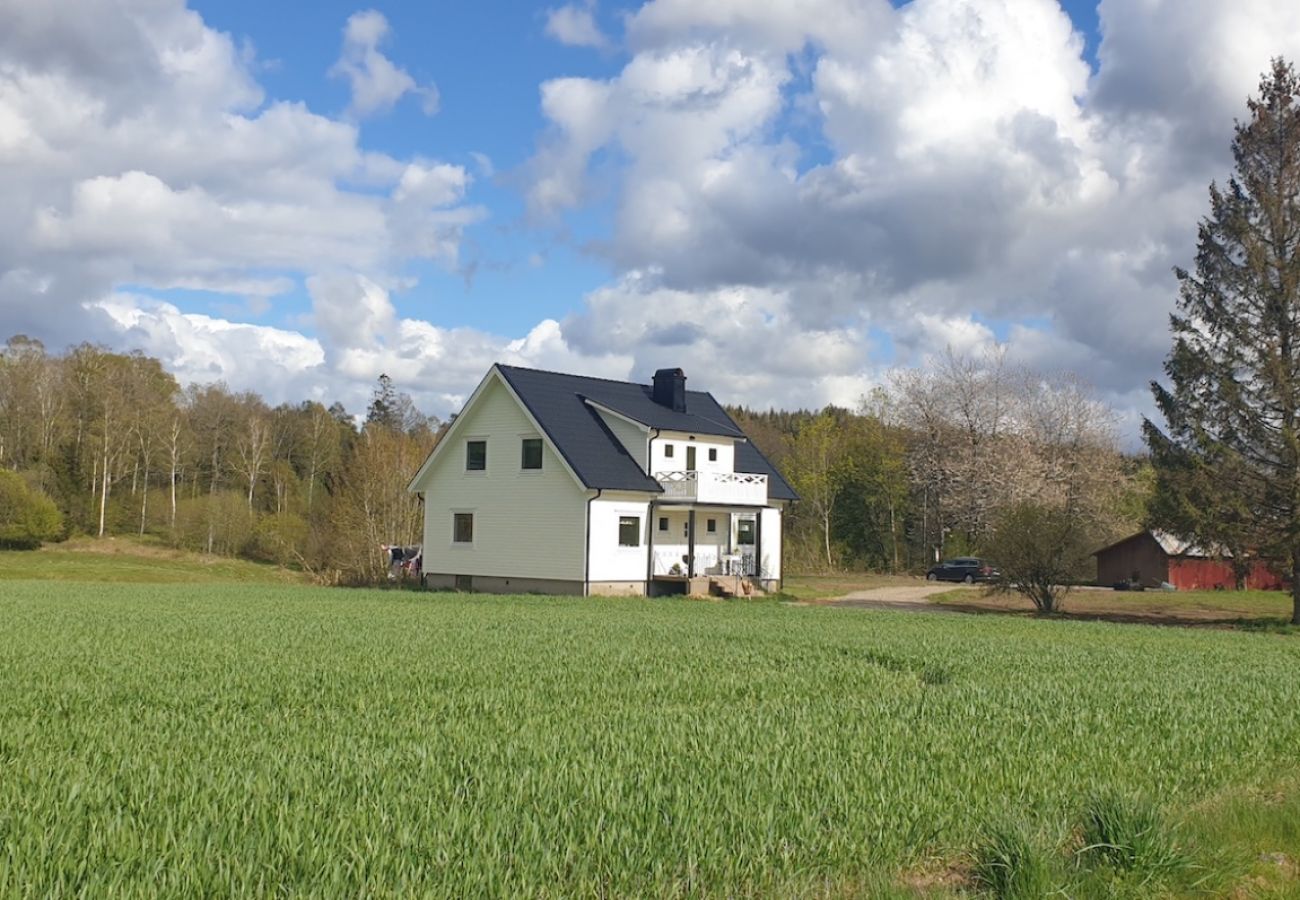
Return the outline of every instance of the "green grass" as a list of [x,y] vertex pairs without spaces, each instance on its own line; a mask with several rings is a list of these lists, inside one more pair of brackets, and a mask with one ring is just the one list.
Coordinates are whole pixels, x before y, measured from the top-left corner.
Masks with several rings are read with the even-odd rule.
[[[6,581],[0,591],[0,896],[198,895],[449,896],[880,895],[902,891],[900,875],[937,859],[957,859],[987,843],[986,822],[1010,818],[1065,859],[1070,830],[1087,798],[1111,793],[1157,797],[1172,810],[1188,809],[1295,767],[1300,729],[1300,641],[1275,635],[980,617],[934,616],[743,603],[486,597],[237,585],[85,585]],[[1239,828],[1266,850],[1297,851],[1267,827]],[[1255,860],[1245,851],[1221,864],[1247,875]]]
[[102,539],[80,538],[30,551],[0,550],[0,580],[33,580],[170,584],[228,583],[259,584],[302,583],[303,575],[277,566],[224,557],[209,556],[170,549],[154,541],[120,537]]

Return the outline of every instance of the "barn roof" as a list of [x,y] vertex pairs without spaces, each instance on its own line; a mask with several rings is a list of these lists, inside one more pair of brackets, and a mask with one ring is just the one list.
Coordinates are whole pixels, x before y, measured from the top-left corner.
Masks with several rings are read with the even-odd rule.
[[1167,556],[1173,556],[1197,558],[1220,558],[1231,557],[1231,553],[1225,549],[1212,552],[1190,540],[1182,538],[1169,532],[1157,529],[1151,529],[1131,535],[1095,551],[1092,555],[1097,556],[1135,540],[1149,535],[1160,547]]
[[599,489],[661,492],[661,487],[626,451],[592,406],[591,401],[651,428],[705,435],[736,438],[734,466],[737,472],[767,475],[770,499],[797,500],[795,492],[766,457],[753,444],[709,392],[686,391],[686,412],[678,412],[654,401],[651,386],[498,364],[497,369],[586,486]]

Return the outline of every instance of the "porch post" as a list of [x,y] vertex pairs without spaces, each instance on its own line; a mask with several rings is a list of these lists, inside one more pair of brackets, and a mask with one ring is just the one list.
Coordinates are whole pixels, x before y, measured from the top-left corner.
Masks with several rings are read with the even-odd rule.
[[648,556],[647,567],[646,590],[647,595],[649,595],[654,575],[654,538],[656,529],[655,504],[653,500],[648,504],[648,523],[649,537],[647,543],[647,550]]
[[755,525],[755,570],[754,577],[761,581],[762,577],[762,525],[763,519],[761,508],[756,514]]
[[688,578],[695,578],[695,539],[696,517],[695,509],[691,508],[688,513]]

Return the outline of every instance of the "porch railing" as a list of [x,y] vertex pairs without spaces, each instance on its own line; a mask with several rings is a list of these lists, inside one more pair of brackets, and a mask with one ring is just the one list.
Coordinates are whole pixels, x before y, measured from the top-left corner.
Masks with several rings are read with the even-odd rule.
[[663,498],[669,500],[682,500],[703,503],[762,505],[768,501],[768,477],[764,474],[699,471],[701,470],[658,472],[654,476],[664,490]]
[[[754,577],[759,574],[755,556],[750,547],[744,552],[731,554],[719,553],[716,548],[706,547],[697,547],[695,569],[697,575],[738,575],[744,577]],[[683,548],[676,547],[669,549],[656,549],[654,554],[653,576],[686,576],[688,569],[688,562]]]

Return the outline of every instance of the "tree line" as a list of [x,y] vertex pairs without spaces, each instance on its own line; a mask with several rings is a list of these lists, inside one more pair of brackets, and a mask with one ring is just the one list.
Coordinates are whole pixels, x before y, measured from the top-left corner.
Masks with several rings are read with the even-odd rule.
[[[16,547],[75,534],[144,536],[195,551],[292,565],[328,581],[366,581],[384,576],[380,543],[417,543],[422,529],[420,505],[405,487],[440,435],[443,423],[420,413],[386,376],[380,378],[360,426],[343,406],[309,401],[272,407],[256,394],[235,392],[220,383],[182,387],[159,361],[139,353],[120,354],[87,343],[53,355],[38,341],[15,335],[0,350],[0,541]],[[926,370],[905,371],[854,410],[831,407],[818,411],[731,411],[748,434],[791,481],[802,498],[788,516],[787,564],[793,572],[859,568],[898,572],[924,570],[937,556],[979,552],[987,546],[1001,515],[1024,501],[1070,508],[1084,544],[1103,542],[1141,519],[1143,467],[1117,451],[1109,412],[1071,378],[1046,379],[1011,367],[999,351],[976,359],[947,354]]]
[[418,499],[405,491],[408,480],[436,442],[442,423],[417,411],[409,396],[382,375],[360,426],[341,404],[326,406],[316,401],[271,406],[255,393],[235,392],[220,383],[182,387],[159,361],[139,353],[120,354],[86,343],[53,355],[40,342],[20,335],[8,339],[0,356],[0,544],[23,547],[73,534],[149,536],[180,548],[296,566],[330,582],[374,580],[385,571],[378,544],[417,542],[423,527]]

